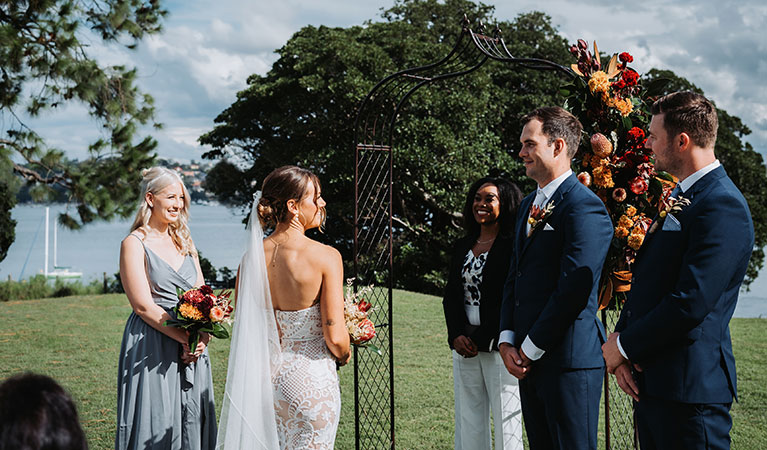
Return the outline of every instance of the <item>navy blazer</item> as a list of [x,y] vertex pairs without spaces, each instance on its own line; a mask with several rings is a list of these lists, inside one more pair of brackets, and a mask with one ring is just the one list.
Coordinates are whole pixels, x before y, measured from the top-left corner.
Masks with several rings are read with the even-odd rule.
[[605,339],[603,326],[596,314],[598,305],[597,296],[600,277],[613,234],[613,225],[603,202],[589,189],[580,183],[573,173],[562,183],[549,200],[553,202],[554,207],[549,217],[528,237],[525,230],[530,209],[536,193],[528,194],[518,209],[514,256],[505,287],[501,318],[501,330],[512,330],[514,334],[514,346],[519,348],[528,334],[534,344],[546,352],[536,363],[576,369],[605,367],[600,348]]
[[498,350],[499,321],[504,283],[508,272],[513,249],[513,237],[498,234],[489,252],[482,273],[482,281],[480,285],[480,326],[467,335],[466,331],[468,322],[464,307],[464,290],[462,276],[463,261],[475,242],[475,238],[469,237],[462,238],[455,242],[451,254],[451,263],[443,298],[443,306],[448,332],[448,343],[453,349],[453,341],[457,336],[466,335],[471,338],[480,351]]
[[620,342],[629,359],[643,367],[644,392],[652,396],[685,403],[730,403],[737,394],[735,366],[730,337],[729,324],[754,245],[753,225],[746,200],[727,175],[723,167],[718,167],[693,184],[682,196],[692,202],[673,217],[669,214],[653,234],[648,234],[637,256],[633,271],[632,287],[615,330],[621,331]]

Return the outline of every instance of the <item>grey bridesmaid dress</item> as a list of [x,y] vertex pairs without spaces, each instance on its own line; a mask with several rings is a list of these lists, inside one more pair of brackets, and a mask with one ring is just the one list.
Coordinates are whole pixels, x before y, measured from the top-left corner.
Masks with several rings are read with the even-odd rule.
[[[133,312],[127,321],[121,345],[118,374],[117,430],[115,444],[116,450],[211,450],[215,448],[217,430],[210,360],[206,349],[195,364],[185,365],[180,360],[181,344],[151,327]],[[197,276],[196,268],[191,256],[187,254],[181,267],[177,271],[144,245],[146,269],[154,302],[173,314],[170,310],[177,302],[176,286],[185,290],[193,287]]]

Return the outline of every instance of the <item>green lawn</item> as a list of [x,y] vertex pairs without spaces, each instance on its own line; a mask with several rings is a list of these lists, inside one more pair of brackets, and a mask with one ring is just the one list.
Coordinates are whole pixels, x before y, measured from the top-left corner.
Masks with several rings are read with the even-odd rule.
[[[123,294],[36,300],[0,302],[0,381],[23,370],[44,373],[57,379],[75,397],[91,449],[112,449],[115,418],[117,359],[124,325],[131,308]],[[397,290],[394,307],[396,435],[398,449],[452,449],[453,417],[452,376],[450,352],[447,347],[440,298]],[[767,449],[767,376],[763,366],[767,358],[767,319],[734,319],[731,328],[738,367],[740,402],[733,406],[734,427],[732,434],[734,449]],[[343,409],[336,449],[353,449],[353,368],[348,366],[341,369]],[[210,346],[216,398],[220,399],[224,387],[229,341],[214,341]]]

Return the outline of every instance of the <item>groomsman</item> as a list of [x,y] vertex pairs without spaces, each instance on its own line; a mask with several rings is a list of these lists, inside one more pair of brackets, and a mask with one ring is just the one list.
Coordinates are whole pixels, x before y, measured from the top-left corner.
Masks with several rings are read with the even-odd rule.
[[501,313],[500,352],[507,370],[520,379],[520,393],[524,421],[531,449],[596,449],[599,405],[605,367],[599,347],[605,340],[603,326],[596,316],[598,283],[613,233],[613,226],[602,201],[590,190],[579,182],[570,167],[581,138],[582,126],[573,115],[558,107],[539,108],[523,118],[524,127],[520,139],[522,146],[520,153],[528,175],[538,183],[538,189],[525,198],[518,209],[514,255],[506,283]]
[[632,286],[616,329],[602,349],[609,370],[615,375],[621,388],[634,398],[642,450],[665,449],[729,449],[732,421],[729,412],[733,398],[737,398],[735,364],[728,325],[734,310],[754,244],[753,226],[747,202],[716,159],[714,149],[718,126],[716,108],[704,96],[690,92],[677,92],[661,98],[653,106],[647,147],[654,151],[657,170],[665,170],[678,177],[680,182],[671,194],[677,204],[662,210],[644,241],[634,264]]

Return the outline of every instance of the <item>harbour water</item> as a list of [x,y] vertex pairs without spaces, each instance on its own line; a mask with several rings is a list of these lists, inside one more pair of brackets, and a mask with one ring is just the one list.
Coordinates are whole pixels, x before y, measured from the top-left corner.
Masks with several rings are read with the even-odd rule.
[[[58,229],[57,265],[69,266],[71,271],[82,272],[84,283],[96,279],[101,280],[105,271],[109,278],[118,271],[120,242],[128,234],[133,219],[107,222],[101,221],[89,224],[77,231],[68,230],[62,227]],[[219,205],[193,205],[190,209],[190,228],[196,247],[217,268],[225,266],[235,271],[244,250],[246,231],[243,222],[244,212]],[[13,280],[24,279],[43,272],[45,248],[45,206],[27,204],[16,206],[12,211],[12,218],[17,221],[15,241],[10,248],[7,257],[0,264],[0,276],[4,281],[10,276]],[[64,205],[50,205],[49,259],[48,264],[49,271],[53,266],[53,227],[57,216],[66,209]]]
[[[70,270],[84,273],[82,281],[101,280],[105,271],[109,278],[118,271],[120,241],[127,235],[133,218],[127,220],[108,222],[99,221],[85,226],[82,230],[74,231],[59,228],[57,262],[59,266],[70,266]],[[246,212],[219,205],[192,205],[190,212],[190,229],[197,248],[216,268],[227,267],[236,271],[246,241],[246,230],[242,221]],[[43,272],[45,247],[44,206],[40,205],[25,204],[16,206],[11,213],[16,222],[16,240],[10,248],[6,259],[0,262],[0,279],[24,279]],[[758,317],[767,318],[767,267],[752,284],[749,292],[742,292],[735,313],[735,317]],[[51,221],[49,260],[49,271],[53,266],[53,219],[65,209],[65,205],[51,205],[50,213]]]

